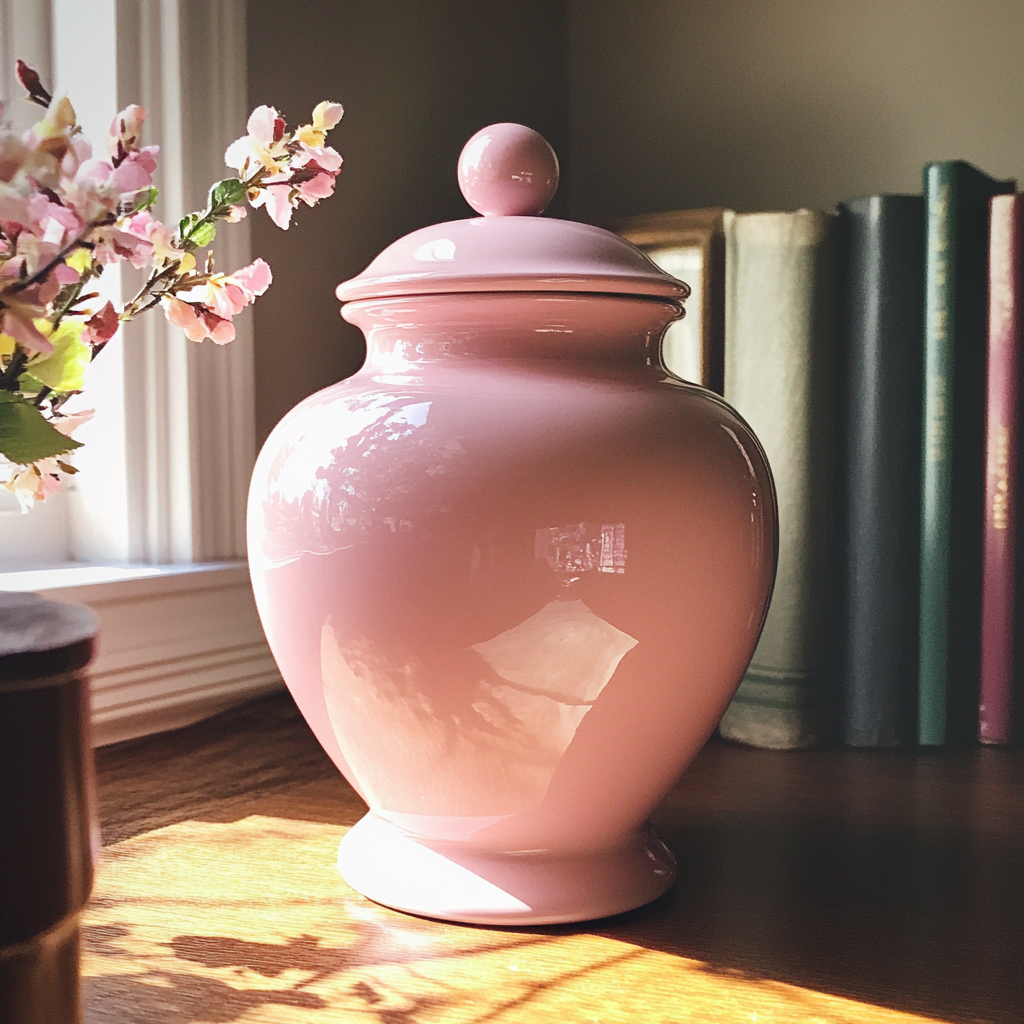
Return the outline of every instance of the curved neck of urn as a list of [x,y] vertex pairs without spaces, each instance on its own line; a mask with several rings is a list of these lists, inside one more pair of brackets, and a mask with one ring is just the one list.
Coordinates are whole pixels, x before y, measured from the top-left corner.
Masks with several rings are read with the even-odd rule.
[[660,342],[669,323],[681,316],[680,306],[671,300],[597,294],[534,292],[486,292],[418,296],[354,301],[343,306],[342,317],[361,328],[367,340],[367,369],[391,373],[419,363],[445,359],[564,360],[643,367],[660,365]]

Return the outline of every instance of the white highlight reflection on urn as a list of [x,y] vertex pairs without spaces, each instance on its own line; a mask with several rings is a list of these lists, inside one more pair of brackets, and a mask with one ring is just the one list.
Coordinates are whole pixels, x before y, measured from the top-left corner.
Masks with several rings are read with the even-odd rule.
[[583,720],[637,640],[595,614],[583,601],[559,598],[550,602],[523,622],[462,652],[470,661],[454,659],[459,680],[436,676],[421,659],[368,640],[342,642],[328,621],[321,632],[321,666],[325,700],[332,727],[354,775],[372,805],[397,814],[480,816],[508,815],[534,809],[543,799],[558,765]]

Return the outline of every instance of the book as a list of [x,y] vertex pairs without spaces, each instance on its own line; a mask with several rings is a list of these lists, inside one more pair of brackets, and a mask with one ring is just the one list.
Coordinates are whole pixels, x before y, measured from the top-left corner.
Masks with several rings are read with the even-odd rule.
[[682,378],[699,384],[719,394],[723,392],[725,312],[725,253],[724,220],[729,211],[716,207],[640,215],[607,225],[638,247],[660,268],[688,284],[691,289],[683,318],[669,325],[662,343],[662,360],[669,371]]
[[833,624],[834,566],[833,496],[836,414],[836,252],[833,214],[800,210],[795,212],[739,214],[726,218],[726,304],[725,397],[749,423],[765,448],[776,481],[779,516],[779,559],[774,594],[760,641],[735,697],[721,721],[720,732],[725,738],[765,748],[812,747],[829,736],[834,701],[831,631]]
[[983,744],[1006,744],[1013,740],[1014,680],[1018,654],[1015,634],[1017,597],[1017,564],[1018,438],[1021,388],[1022,282],[1021,246],[1024,229],[1024,195],[999,195],[990,200],[988,328],[985,461],[986,465],[983,543],[980,686],[978,737]]
[[919,195],[869,195],[839,205],[841,397],[839,535],[839,638],[840,738],[852,747],[895,747],[915,738],[921,403],[924,272],[924,199]]
[[980,609],[984,479],[985,365],[988,200],[994,195],[1013,191],[1015,182],[995,180],[962,160],[927,164],[923,172],[926,220],[925,298],[918,688],[918,742],[924,746],[966,742],[976,734],[980,661]]

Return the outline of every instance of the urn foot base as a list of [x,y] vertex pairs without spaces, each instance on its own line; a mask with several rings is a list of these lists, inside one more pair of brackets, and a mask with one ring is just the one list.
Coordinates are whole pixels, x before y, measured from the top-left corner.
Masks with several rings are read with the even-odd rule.
[[537,925],[589,920],[616,914],[644,905],[664,893],[675,881],[675,858],[651,830],[635,834],[619,847],[596,852],[555,855],[538,852],[508,853],[470,848],[463,844],[419,841],[370,812],[352,828],[339,845],[338,866],[344,880],[361,894],[385,906],[423,916],[464,923],[500,925]]

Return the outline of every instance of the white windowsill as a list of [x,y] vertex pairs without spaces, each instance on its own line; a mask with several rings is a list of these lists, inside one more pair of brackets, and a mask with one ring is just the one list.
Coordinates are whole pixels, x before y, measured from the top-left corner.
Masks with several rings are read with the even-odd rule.
[[98,596],[109,591],[108,584],[145,579],[162,581],[175,576],[237,568],[242,563],[218,563],[195,565],[150,566],[146,565],[113,566],[69,563],[65,565],[32,569],[0,570],[0,590],[20,592],[51,592],[57,590],[79,589]]
[[101,620],[99,652],[91,668],[94,742],[97,746],[187,725],[258,695],[281,688],[282,682],[259,625],[245,562],[181,566],[115,566],[75,565],[41,569],[0,572],[0,590],[36,592],[55,600],[90,605]]

